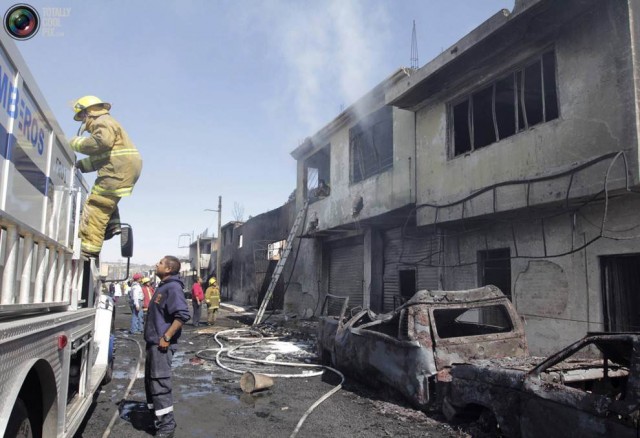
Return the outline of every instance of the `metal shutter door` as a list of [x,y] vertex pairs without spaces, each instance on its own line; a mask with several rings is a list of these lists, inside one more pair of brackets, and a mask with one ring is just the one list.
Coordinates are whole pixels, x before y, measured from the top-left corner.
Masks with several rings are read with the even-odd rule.
[[363,306],[364,254],[364,249],[363,240],[360,235],[359,237],[346,239],[336,242],[330,243],[329,278],[329,293],[334,295],[343,296],[349,296],[349,307]]

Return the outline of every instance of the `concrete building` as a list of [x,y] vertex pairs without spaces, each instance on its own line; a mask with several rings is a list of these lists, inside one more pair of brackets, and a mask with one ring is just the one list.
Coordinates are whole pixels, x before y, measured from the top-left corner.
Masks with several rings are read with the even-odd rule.
[[432,264],[440,268],[443,288],[460,289],[493,282],[509,294],[525,321],[529,346],[534,354],[547,354],[591,331],[640,330],[640,299],[637,294],[640,251],[637,210],[638,166],[638,30],[638,1],[524,0],[515,2],[514,10],[499,12],[388,93],[388,104],[413,112],[416,122],[417,226],[432,228],[443,246],[441,257]]
[[[237,303],[253,305],[259,305],[268,287],[275,267],[277,263],[279,251],[282,247],[282,242],[286,239],[293,222],[295,203],[289,202],[280,207],[259,215],[252,217],[245,222],[230,222],[222,228],[223,243],[222,258],[222,276],[223,296]],[[287,271],[285,271],[278,282],[271,301],[271,307],[282,309],[284,304],[284,294]]]
[[415,117],[413,112],[387,105],[386,96],[390,89],[405,82],[412,74],[411,70],[399,69],[291,153],[298,163],[296,197],[298,210],[310,199],[301,244],[299,261],[291,281],[300,285],[299,297],[305,302],[287,296],[287,302],[300,302],[296,310],[302,315],[318,313],[325,294],[349,296],[351,307],[363,306],[378,311],[387,311],[420,289],[438,288],[438,269],[419,263],[434,250],[432,235],[416,230],[414,209],[416,198],[415,169],[416,165]]
[[426,288],[463,289],[494,283],[510,296],[524,319],[530,348],[534,354],[547,354],[591,331],[640,330],[640,305],[640,251],[637,191],[640,177],[638,165],[639,91],[638,49],[640,14],[638,1],[552,0],[516,0],[513,11],[500,11],[419,70],[399,70],[291,153],[298,162],[297,209],[310,199],[299,261],[291,281],[301,284],[301,313],[316,312],[326,293],[350,296],[351,303],[385,311],[415,290]]

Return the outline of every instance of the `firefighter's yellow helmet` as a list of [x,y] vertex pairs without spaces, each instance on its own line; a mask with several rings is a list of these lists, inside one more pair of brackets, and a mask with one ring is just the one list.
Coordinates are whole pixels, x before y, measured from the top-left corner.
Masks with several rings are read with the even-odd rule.
[[82,114],[87,108],[98,105],[107,110],[111,109],[111,104],[103,101],[95,96],[88,95],[80,98],[74,103],[73,109],[75,114],[73,119],[77,121],[82,121]]
[[216,279],[217,278],[213,277],[209,279],[209,285],[213,285],[216,284]]
[[150,282],[150,278],[146,277],[144,277],[143,279],[142,277],[141,283],[144,284],[148,283]]

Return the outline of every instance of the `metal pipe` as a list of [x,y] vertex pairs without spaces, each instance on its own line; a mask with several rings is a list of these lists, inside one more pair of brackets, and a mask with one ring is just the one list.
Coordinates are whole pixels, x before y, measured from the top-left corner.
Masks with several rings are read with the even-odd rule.
[[71,255],[67,254],[65,256],[64,285],[63,286],[63,296],[62,300],[66,303],[70,303],[70,296],[72,281],[72,264]]
[[35,286],[33,303],[39,303],[43,302],[44,290],[45,266],[44,262],[45,258],[46,248],[44,241],[38,242],[36,267],[36,271]]
[[20,283],[19,304],[29,304],[31,284],[32,264],[34,243],[32,234],[28,234],[24,236],[23,243],[23,263]]
[[55,276],[56,268],[55,270],[56,262],[56,252],[52,246],[48,246],[48,257],[47,270],[48,268],[45,290],[45,302],[53,302],[54,296],[54,288]]
[[15,278],[18,253],[18,237],[17,228],[14,224],[7,226],[7,236],[6,255],[2,283],[2,290],[0,293],[0,304],[12,304],[14,300]]
[[62,248],[57,251],[56,264],[56,268],[55,287],[54,298],[56,302],[61,302],[63,298],[63,289],[65,274],[65,256],[64,252]]

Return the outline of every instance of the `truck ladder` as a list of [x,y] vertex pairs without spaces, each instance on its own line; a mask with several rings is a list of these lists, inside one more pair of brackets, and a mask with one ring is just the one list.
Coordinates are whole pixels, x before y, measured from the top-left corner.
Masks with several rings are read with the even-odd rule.
[[277,283],[283,270],[285,265],[298,230],[304,220],[308,206],[309,201],[307,199],[295,218],[292,228],[287,238],[282,256],[280,258],[272,275],[270,283],[254,321],[252,325],[256,325],[260,323],[264,315],[266,309],[275,289]]

